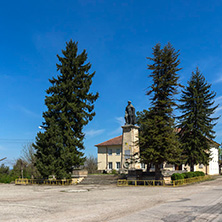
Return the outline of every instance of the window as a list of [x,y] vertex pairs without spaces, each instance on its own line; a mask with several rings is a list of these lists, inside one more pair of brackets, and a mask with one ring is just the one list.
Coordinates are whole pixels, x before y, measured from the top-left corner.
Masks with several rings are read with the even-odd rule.
[[153,164],[151,164],[151,168],[155,168],[155,165]]
[[204,165],[203,164],[199,164],[199,169],[202,169]]
[[112,162],[109,162],[108,165],[108,169],[112,170],[113,169],[112,164]]
[[108,155],[112,155],[112,149],[108,149]]
[[129,159],[130,157],[130,150],[125,150],[125,159]]
[[145,163],[141,163],[141,169],[145,169]]
[[116,155],[120,155],[120,149],[116,149]]
[[120,162],[116,162],[116,169],[119,170],[120,168]]

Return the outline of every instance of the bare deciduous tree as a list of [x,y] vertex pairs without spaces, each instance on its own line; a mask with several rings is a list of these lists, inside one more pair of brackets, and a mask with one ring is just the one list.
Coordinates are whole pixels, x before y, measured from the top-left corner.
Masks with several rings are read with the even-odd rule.
[[85,168],[87,169],[89,174],[92,174],[97,172],[97,158],[91,155],[90,156],[86,158],[86,160],[84,164]]
[[30,168],[31,177],[34,178],[39,176],[40,175],[36,167],[35,166],[36,158],[35,154],[35,150],[32,143],[29,143],[23,146],[21,159],[22,159],[26,164],[27,162],[28,168]]

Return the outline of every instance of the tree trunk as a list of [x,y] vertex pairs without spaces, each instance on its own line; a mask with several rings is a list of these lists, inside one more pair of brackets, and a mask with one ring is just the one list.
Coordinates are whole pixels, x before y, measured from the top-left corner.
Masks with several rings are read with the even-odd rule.
[[150,163],[147,163],[147,173],[151,172],[150,171],[151,165]]
[[160,180],[161,178],[160,164],[155,164],[155,180]]
[[194,172],[194,164],[192,163],[190,167],[190,172]]

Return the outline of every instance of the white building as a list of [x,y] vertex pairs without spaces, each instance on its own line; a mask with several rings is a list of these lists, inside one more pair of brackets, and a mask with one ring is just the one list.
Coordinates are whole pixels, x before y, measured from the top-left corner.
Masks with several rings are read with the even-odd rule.
[[[123,164],[123,161],[127,158],[126,151],[125,149],[123,154],[123,138],[122,136],[118,136],[109,140],[96,145],[95,145],[98,149],[98,170],[101,170],[110,171],[114,169],[118,171],[119,170],[120,170]],[[201,171],[208,175],[215,175],[219,174],[219,146],[221,145],[216,142],[211,140],[210,143],[211,148],[210,150],[211,156],[211,160],[210,160],[208,165],[199,164],[194,166],[194,171]],[[163,169],[168,170],[185,170],[190,171],[190,167],[185,165],[177,166],[165,163],[163,165]],[[146,167],[145,165],[141,163],[136,165],[136,168],[144,169],[145,171]],[[132,153],[129,146],[128,152],[129,151],[128,155],[131,155]],[[152,171],[155,168],[151,168]]]

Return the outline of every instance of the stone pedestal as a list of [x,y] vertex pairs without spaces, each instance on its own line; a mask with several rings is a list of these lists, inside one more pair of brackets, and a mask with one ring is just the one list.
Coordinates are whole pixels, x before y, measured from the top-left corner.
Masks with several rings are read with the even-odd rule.
[[[123,131],[122,138],[123,138],[122,145],[122,154],[121,167],[124,171],[125,167],[124,166],[126,158],[129,157],[127,158],[133,157],[137,152],[139,155],[139,143],[138,145],[139,137],[139,127],[134,125],[126,125],[122,126]],[[139,164],[137,164],[132,164],[130,168],[135,168],[133,169],[140,168],[140,166],[136,166]]]

